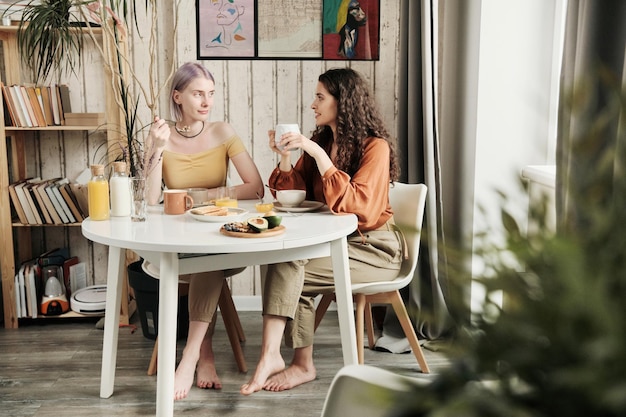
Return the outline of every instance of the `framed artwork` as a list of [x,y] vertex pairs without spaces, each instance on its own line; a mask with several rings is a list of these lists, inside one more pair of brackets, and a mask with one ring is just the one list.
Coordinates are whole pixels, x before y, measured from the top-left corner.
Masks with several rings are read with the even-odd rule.
[[380,4],[379,0],[323,0],[323,60],[379,60]]
[[257,0],[196,0],[197,34],[197,59],[255,59],[340,60],[379,60],[379,19],[380,0],[325,0],[321,1],[299,0],[261,1]]
[[258,1],[258,28],[257,32],[258,48],[258,56],[264,58],[322,59],[322,3],[318,1],[304,0],[292,0],[270,1]]
[[256,9],[255,0],[196,0],[198,59],[227,58],[254,58],[256,54],[255,40]]

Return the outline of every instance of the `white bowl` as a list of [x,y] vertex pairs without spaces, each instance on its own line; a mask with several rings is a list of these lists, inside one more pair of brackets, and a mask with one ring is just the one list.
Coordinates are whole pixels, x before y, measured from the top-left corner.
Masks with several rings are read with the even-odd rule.
[[296,207],[300,205],[305,199],[306,195],[306,191],[302,190],[280,190],[276,192],[276,197],[279,203],[284,207]]

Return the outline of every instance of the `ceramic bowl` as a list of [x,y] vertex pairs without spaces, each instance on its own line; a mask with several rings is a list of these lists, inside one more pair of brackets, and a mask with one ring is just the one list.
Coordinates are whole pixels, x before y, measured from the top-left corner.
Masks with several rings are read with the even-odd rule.
[[276,192],[276,197],[279,203],[284,207],[296,207],[300,205],[305,199],[306,195],[306,191],[302,190],[281,190]]

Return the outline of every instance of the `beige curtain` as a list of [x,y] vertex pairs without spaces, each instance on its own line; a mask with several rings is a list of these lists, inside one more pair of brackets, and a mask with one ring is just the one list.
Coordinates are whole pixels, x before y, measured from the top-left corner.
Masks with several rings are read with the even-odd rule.
[[[622,0],[569,0],[567,6],[566,29],[562,70],[561,93],[557,142],[557,172],[556,197],[558,226],[561,231],[577,230],[584,233],[585,227],[594,220],[584,216],[590,211],[580,208],[581,201],[605,206],[615,202],[614,194],[626,177],[626,122],[625,118],[626,82],[626,2]],[[608,176],[598,178],[598,172],[607,166]]]
[[[402,171],[401,181],[411,183],[425,183],[428,187],[425,221],[422,234],[423,242],[420,252],[420,263],[413,281],[403,294],[409,312],[419,337],[431,340],[443,337],[451,330],[453,321],[448,308],[447,262],[442,224],[442,202],[440,156],[438,133],[437,96],[437,2],[432,0],[402,0],[401,11],[401,45],[402,53],[400,91],[405,93],[400,96],[400,113],[398,129],[398,147]],[[399,338],[403,335],[392,310],[388,308],[383,327],[383,334]]]

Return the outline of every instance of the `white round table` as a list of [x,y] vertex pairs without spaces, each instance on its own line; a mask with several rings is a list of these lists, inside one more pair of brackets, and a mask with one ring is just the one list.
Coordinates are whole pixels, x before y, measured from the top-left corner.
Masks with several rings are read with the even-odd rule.
[[[159,329],[156,416],[172,416],[176,351],[176,322],[178,298],[178,274],[225,269],[303,259],[331,256],[334,271],[341,340],[345,365],[358,363],[347,248],[346,236],[356,230],[357,220],[356,215],[334,215],[327,211],[308,213],[277,213],[283,216],[284,233],[273,237],[255,238],[245,238],[226,236],[218,232],[223,223],[200,222],[189,215],[164,215],[161,207],[149,207],[146,222],[132,223],[129,218],[114,218],[104,221],[92,221],[88,218],[82,224],[82,232],[85,237],[95,242],[109,246],[105,322],[103,345],[100,397],[107,398],[113,394],[122,288],[120,277],[124,276],[125,262],[124,249],[130,249],[160,268],[159,297]],[[257,215],[254,211],[254,202],[240,202],[240,206],[251,211],[241,219]],[[179,254],[195,254],[200,256],[183,256],[179,258]]]

